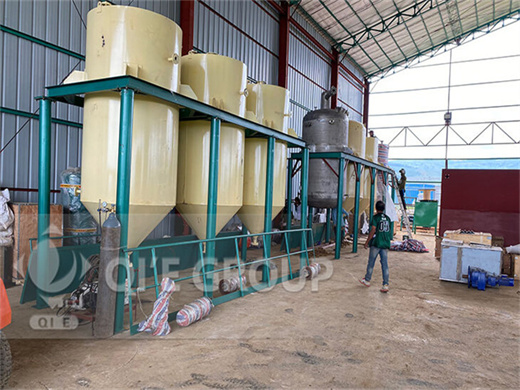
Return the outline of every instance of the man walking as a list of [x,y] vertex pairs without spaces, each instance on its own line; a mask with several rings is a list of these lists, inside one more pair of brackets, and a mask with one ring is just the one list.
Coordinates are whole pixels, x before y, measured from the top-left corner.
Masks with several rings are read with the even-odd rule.
[[387,257],[388,251],[390,247],[392,235],[390,231],[391,221],[389,217],[384,213],[385,209],[385,203],[381,201],[378,201],[375,206],[376,210],[376,214],[373,216],[370,224],[371,228],[368,238],[364,245],[365,249],[366,249],[370,246],[369,258],[365,277],[359,281],[360,283],[369,288],[376,259],[379,254],[382,269],[383,281],[383,285],[380,291],[386,294],[389,290],[389,273]]

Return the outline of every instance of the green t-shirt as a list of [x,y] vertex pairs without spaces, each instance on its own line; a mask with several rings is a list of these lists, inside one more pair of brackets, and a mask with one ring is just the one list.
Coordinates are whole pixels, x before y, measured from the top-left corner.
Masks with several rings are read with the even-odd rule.
[[371,241],[370,245],[378,248],[382,248],[386,249],[390,248],[392,234],[390,230],[391,222],[390,218],[386,214],[382,213],[378,213],[373,216],[371,220],[370,227],[375,226],[376,228],[375,236]]

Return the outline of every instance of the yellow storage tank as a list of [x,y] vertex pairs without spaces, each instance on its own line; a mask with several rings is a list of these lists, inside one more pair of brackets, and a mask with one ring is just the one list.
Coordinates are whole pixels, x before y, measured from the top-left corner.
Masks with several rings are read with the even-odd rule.
[[[376,137],[366,137],[366,153],[365,158],[371,162],[378,163],[378,155],[379,139]],[[364,192],[364,199],[368,199],[368,203],[365,208],[360,208],[360,213],[367,211],[369,218],[374,211],[369,210],[370,204],[371,182],[371,178],[369,170],[365,170],[363,174]],[[376,174],[374,195],[377,196],[377,172]],[[366,203],[366,200],[363,202]]]
[[[108,3],[99,3],[97,7],[88,13],[87,32],[86,66],[84,74],[77,72],[67,82],[128,75],[132,75],[171,90],[178,91],[180,66],[179,55],[181,51],[182,31],[172,20],[153,12],[133,7],[115,6]],[[128,247],[137,247],[175,205],[177,189],[178,115],[177,107],[147,96],[136,95],[134,105],[130,194],[130,206]],[[83,109],[82,182],[81,201],[97,221],[99,202],[105,202],[109,205],[116,203],[117,172],[119,135],[120,95],[116,93],[94,93],[86,95]]]
[[[352,150],[354,155],[361,158],[365,159],[366,141],[366,130],[363,124],[353,120],[349,120],[349,128],[348,147]],[[356,176],[354,166],[353,164],[349,163],[347,167],[347,174],[346,178],[347,188],[347,196],[343,203],[345,210],[349,212],[353,210],[355,205],[355,196]],[[364,196],[363,175],[360,180],[360,210],[362,210],[361,205]]]
[[[210,137],[210,122],[202,120],[184,121],[180,126],[177,202],[177,208],[200,239],[206,239]],[[244,117],[246,106],[245,97],[246,93],[247,71],[246,65],[235,59],[214,54],[200,54],[191,53],[181,58],[181,82],[191,87],[198,100],[234,114]],[[220,231],[242,206],[245,138],[244,130],[238,126],[222,123],[220,136],[216,234]]]
[[[265,193],[267,157],[267,140],[250,138],[245,141],[243,206],[239,211],[238,215],[251,233],[259,233],[264,231]],[[256,121],[266,126],[287,134],[288,130],[289,106],[289,90],[278,86],[260,83],[256,84],[248,84],[247,89],[246,110],[252,112]],[[276,141],[274,155],[273,188],[273,198],[272,217],[275,218],[285,205],[287,170],[287,147],[285,143]]]

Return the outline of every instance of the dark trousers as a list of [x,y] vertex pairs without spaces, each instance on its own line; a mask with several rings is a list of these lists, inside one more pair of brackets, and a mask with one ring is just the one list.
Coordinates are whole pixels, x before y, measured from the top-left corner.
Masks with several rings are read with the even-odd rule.
[[399,192],[405,211],[406,209],[406,203],[404,193],[405,195],[405,190],[400,189]]

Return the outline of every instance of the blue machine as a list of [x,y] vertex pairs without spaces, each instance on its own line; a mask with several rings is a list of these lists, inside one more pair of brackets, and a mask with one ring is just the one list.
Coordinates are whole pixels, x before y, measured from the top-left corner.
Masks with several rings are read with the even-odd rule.
[[473,268],[469,266],[468,269],[468,288],[472,287],[484,291],[486,287],[486,285],[490,287],[503,286],[514,286],[514,279],[509,277],[506,275],[495,276],[487,273],[479,268]]

